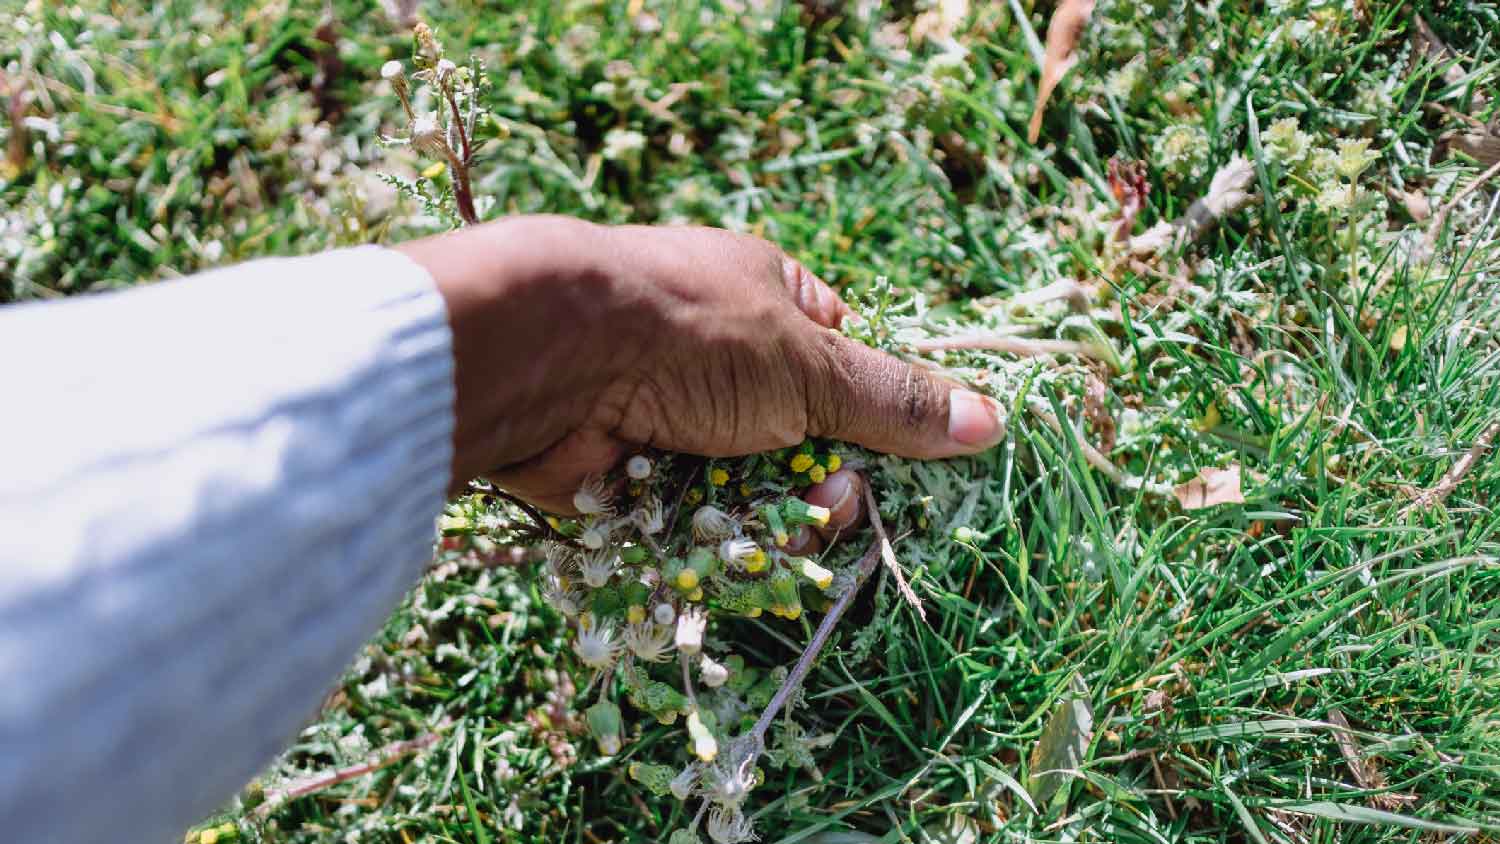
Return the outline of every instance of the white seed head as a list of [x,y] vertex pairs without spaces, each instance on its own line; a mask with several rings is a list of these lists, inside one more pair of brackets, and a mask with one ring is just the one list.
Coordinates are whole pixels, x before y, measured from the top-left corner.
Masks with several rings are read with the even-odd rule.
[[669,783],[669,789],[675,798],[681,801],[686,801],[691,796],[700,776],[700,767],[695,763],[687,766]]
[[746,537],[734,537],[723,541],[719,548],[719,557],[724,563],[742,567],[745,562],[755,556],[760,550],[754,541]]
[[614,526],[609,519],[594,518],[587,521],[579,539],[586,548],[596,551],[603,549],[609,542]]
[[644,502],[633,514],[633,518],[642,533],[649,535],[659,534],[665,527],[663,507],[660,500],[653,496]]
[[573,645],[573,650],[583,664],[591,668],[602,670],[612,665],[621,647],[621,643],[615,639],[613,627],[607,624],[596,624],[580,620],[578,628],[577,638]]
[[401,62],[397,60],[392,60],[384,63],[381,68],[380,74],[383,80],[393,81],[404,76],[404,70]]
[[739,808],[725,809],[716,807],[709,813],[706,828],[710,838],[717,844],[734,844],[757,840],[752,824]]
[[738,809],[747,798],[754,785],[753,770],[755,755],[745,753],[744,737],[731,742],[725,754],[716,763],[705,770],[702,775],[702,785],[706,799],[718,806],[730,809]]
[[651,461],[643,455],[635,455],[627,460],[625,467],[627,476],[634,480],[645,480],[651,476],[653,466]]
[[669,655],[673,645],[672,628],[645,622],[630,625],[625,629],[624,640],[626,648],[640,660],[646,662],[659,662],[665,660]]
[[653,611],[653,617],[657,624],[665,626],[673,625],[676,620],[676,612],[674,607],[669,603],[664,602],[656,605]]
[[610,513],[612,509],[612,496],[610,490],[603,477],[598,475],[591,475],[586,477],[579,489],[575,493],[572,500],[575,509],[581,514],[593,516],[604,515]]
[[605,586],[618,570],[619,560],[618,555],[611,550],[600,550],[583,557],[579,565],[579,574],[584,583],[592,588],[599,588]]
[[704,653],[701,659],[699,668],[701,681],[709,688],[717,688],[721,686],[727,681],[729,674],[728,668],[721,663],[717,662]]
[[430,148],[436,144],[446,144],[439,121],[435,113],[429,112],[415,117],[410,126],[411,140],[413,146],[423,149]]
[[437,77],[440,82],[445,81],[456,71],[456,64],[447,58],[439,60],[436,66]]
[[556,576],[548,576],[542,595],[544,601],[556,611],[568,618],[575,618],[580,614],[582,607],[582,601],[583,597],[581,593],[568,587],[564,579]]
[[728,514],[712,506],[702,506],[694,514],[692,520],[693,536],[700,542],[721,541],[732,537],[737,527],[735,520]]
[[690,656],[698,654],[702,648],[703,637],[706,627],[707,619],[700,607],[693,607],[686,610],[678,616],[676,628],[675,642],[679,650]]
[[573,574],[576,569],[578,561],[578,556],[575,550],[570,547],[559,542],[549,542],[545,547],[545,554],[547,574],[555,578],[565,578]]

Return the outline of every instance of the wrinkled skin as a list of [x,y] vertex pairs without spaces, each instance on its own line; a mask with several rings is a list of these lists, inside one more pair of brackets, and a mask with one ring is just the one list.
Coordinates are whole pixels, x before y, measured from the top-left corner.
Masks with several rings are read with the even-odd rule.
[[[709,456],[735,456],[797,444],[807,436],[836,438],[905,457],[934,458],[981,452],[1005,436],[998,404],[846,337],[835,330],[850,311],[827,285],[765,240],[707,227],[600,226],[562,217],[517,217],[399,246],[432,274],[447,304],[454,337],[457,391],[453,473],[455,487],[479,474],[550,512],[571,513],[571,495],[585,475],[605,472],[642,446]],[[856,475],[841,471],[806,493],[809,500],[836,509],[830,530],[848,527],[860,518]],[[820,538],[804,531],[795,541],[810,549]]]

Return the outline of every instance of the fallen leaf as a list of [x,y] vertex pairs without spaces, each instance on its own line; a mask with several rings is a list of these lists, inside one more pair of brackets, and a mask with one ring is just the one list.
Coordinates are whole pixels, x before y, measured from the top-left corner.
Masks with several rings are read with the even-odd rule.
[[1387,194],[1390,198],[1401,202],[1407,212],[1414,222],[1423,222],[1431,216],[1431,206],[1425,194],[1419,189],[1415,189],[1404,191],[1389,187]]
[[1203,468],[1195,478],[1173,488],[1173,493],[1184,510],[1196,510],[1227,503],[1245,503],[1241,487],[1241,468],[1237,463],[1226,469]]
[[1076,48],[1089,21],[1095,5],[1095,0],[1061,0],[1049,23],[1043,65],[1035,104],[1028,131],[1028,142],[1035,144],[1039,137],[1046,104],[1056,86],[1077,61]]
[[1456,132],[1443,136],[1442,140],[1446,141],[1449,149],[1459,151],[1475,159],[1482,166],[1488,167],[1500,162],[1500,131],[1492,131],[1488,126],[1467,132]]
[[1135,161],[1123,164],[1117,157],[1108,160],[1108,178],[1111,191],[1121,208],[1121,216],[1113,228],[1113,240],[1120,241],[1128,239],[1138,216],[1144,205],[1150,189],[1150,185],[1146,178],[1146,169],[1143,162]]
[[1042,808],[1081,767],[1093,736],[1094,719],[1088,688],[1081,676],[1075,673],[1070,680],[1069,689],[1055,707],[1029,759],[1027,789],[1036,804]]

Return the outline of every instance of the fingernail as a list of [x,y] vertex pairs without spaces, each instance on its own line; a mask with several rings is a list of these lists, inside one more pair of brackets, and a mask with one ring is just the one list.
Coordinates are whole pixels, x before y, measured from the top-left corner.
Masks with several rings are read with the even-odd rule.
[[1004,412],[999,403],[989,398],[968,390],[955,389],[950,392],[950,405],[948,431],[951,439],[961,445],[981,450],[999,443],[1005,436]]

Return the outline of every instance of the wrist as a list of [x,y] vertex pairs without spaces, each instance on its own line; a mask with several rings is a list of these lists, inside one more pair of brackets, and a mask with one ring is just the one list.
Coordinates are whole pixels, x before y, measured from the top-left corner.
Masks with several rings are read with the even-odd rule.
[[611,352],[607,330],[618,281],[608,269],[607,228],[568,217],[528,216],[505,219],[403,244],[396,248],[427,269],[446,304],[453,341],[455,381],[453,486],[492,469],[527,459],[548,447],[572,416],[580,412],[579,399],[592,393],[592,382],[611,378],[620,355]]

